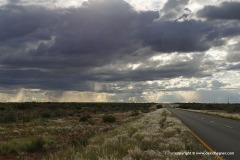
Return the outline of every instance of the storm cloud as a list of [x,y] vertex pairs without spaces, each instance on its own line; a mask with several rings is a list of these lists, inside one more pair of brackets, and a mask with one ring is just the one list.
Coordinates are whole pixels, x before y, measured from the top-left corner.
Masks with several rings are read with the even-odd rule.
[[[208,54],[216,48],[226,47],[230,51],[226,58],[227,62],[222,70],[235,69],[238,64],[229,64],[233,62],[240,62],[236,46],[232,50],[228,45],[229,40],[237,41],[237,38],[240,34],[240,25],[238,21],[239,2],[225,2],[217,6],[206,6],[197,13],[198,17],[194,19],[184,19],[180,21],[174,21],[181,16],[190,0],[176,1],[167,1],[159,11],[138,11],[126,1],[120,0],[100,0],[86,1],[75,7],[52,7],[15,0],[12,0],[0,7],[0,82],[2,90],[31,89],[53,90],[61,92],[66,91],[117,93],[129,92],[123,97],[131,97],[132,93],[142,97],[143,91],[152,85],[142,85],[149,81],[162,81],[180,78],[193,79],[191,78],[203,79],[215,76],[215,63]],[[129,82],[136,84],[132,92],[126,89],[118,89],[127,87]],[[215,87],[222,87],[224,83],[215,81]],[[180,88],[193,90],[193,87],[187,86]],[[160,90],[169,90],[163,86],[158,86]],[[100,88],[95,86],[101,82]],[[211,86],[212,81],[208,80]]]
[[201,10],[197,13],[199,17],[201,17],[209,19],[220,19],[235,20],[239,20],[240,18],[240,2],[234,1],[230,1],[232,2],[224,2],[219,5],[221,6],[214,6],[210,5],[206,6]]
[[179,13],[183,12],[183,10],[187,4],[188,4],[189,0],[170,0],[168,1],[167,1],[163,7],[160,12],[161,18],[162,19],[167,19],[167,20],[171,19],[173,20],[179,17]]

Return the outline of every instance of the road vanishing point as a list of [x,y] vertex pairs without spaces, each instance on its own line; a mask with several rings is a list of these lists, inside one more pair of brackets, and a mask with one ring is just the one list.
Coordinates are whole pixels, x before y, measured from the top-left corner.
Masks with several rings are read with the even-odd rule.
[[168,108],[174,115],[178,118],[192,131],[195,136],[199,137],[200,141],[204,141],[201,143],[205,143],[205,148],[206,146],[216,152],[234,152],[234,155],[221,155],[221,157],[217,156],[219,158],[217,159],[234,160],[240,160],[240,121],[227,119],[215,116],[199,113],[183,110],[182,109]]

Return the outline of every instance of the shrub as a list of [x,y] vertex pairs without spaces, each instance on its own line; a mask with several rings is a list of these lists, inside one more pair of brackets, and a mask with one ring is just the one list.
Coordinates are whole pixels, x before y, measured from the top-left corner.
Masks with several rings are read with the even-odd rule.
[[84,147],[88,145],[89,137],[87,136],[83,136],[77,137],[79,136],[75,136],[71,137],[71,141],[70,139],[71,144],[75,147]]
[[63,109],[56,109],[52,114],[53,117],[64,117],[66,115],[66,111]]
[[148,109],[142,109],[141,112],[144,113],[149,113],[151,111]]
[[157,110],[158,109],[163,108],[163,105],[161,104],[157,104],[159,105],[156,105]]
[[39,137],[37,138],[32,140],[29,144],[26,149],[26,151],[31,152],[37,152],[45,150],[44,149],[45,140],[43,138]]
[[43,118],[51,118],[51,112],[47,110],[43,112],[42,111],[41,116]]
[[89,119],[88,122],[89,124],[94,125],[95,125],[95,122],[91,119]]
[[0,111],[1,109],[2,111],[7,109],[4,107],[0,107]]
[[17,109],[22,110],[26,110],[28,108],[23,102],[22,104],[18,104],[17,107]]
[[79,121],[84,122],[88,121],[91,117],[90,115],[83,115],[79,120]]
[[139,112],[138,111],[134,111],[129,115],[132,116],[138,116],[139,114]]
[[225,110],[229,113],[233,113],[237,111],[237,107],[232,106],[229,106],[225,107]]
[[17,122],[16,117],[17,116],[13,113],[5,113],[4,119],[5,123],[10,123]]
[[149,107],[150,112],[151,111],[153,111],[157,110],[157,107],[156,106],[153,106]]
[[115,116],[111,115],[105,115],[102,117],[102,121],[105,123],[112,123],[116,122],[116,120]]
[[71,137],[70,140],[71,145],[74,147],[86,147],[88,145],[89,141],[90,138],[94,135],[96,134],[94,132],[90,132],[84,135],[78,136],[80,135],[76,136],[76,135]]
[[0,143],[0,154],[19,154],[23,152],[40,152],[45,150],[47,145],[48,147],[49,145],[54,143],[53,139],[50,139],[46,137],[38,137],[36,138],[18,139],[10,140],[12,141],[4,142]]

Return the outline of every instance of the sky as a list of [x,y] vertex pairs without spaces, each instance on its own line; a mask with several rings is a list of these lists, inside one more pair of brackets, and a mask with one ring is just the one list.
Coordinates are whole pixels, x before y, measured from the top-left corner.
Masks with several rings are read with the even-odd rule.
[[240,103],[240,0],[125,0],[39,0],[0,0],[0,102],[134,102],[193,102],[216,103]]

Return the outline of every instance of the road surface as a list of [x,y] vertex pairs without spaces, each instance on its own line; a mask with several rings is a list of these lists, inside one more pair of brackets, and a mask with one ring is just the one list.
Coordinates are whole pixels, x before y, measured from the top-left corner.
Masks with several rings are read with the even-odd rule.
[[227,155],[223,156],[222,155],[223,159],[230,160],[240,160],[240,121],[231,120],[223,118],[205,114],[192,112],[184,110],[171,108],[167,108],[177,117],[198,136],[202,140],[211,148],[215,151],[218,152],[234,152],[234,156],[232,155]]

